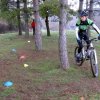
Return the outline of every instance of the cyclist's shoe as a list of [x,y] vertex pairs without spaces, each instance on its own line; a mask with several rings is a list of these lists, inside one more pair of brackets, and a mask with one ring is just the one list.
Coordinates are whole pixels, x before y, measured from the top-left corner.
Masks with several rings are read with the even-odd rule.
[[98,36],[98,40],[100,40],[100,33]]
[[79,62],[80,61],[82,57],[81,58],[81,53],[78,53],[76,56],[76,61]]

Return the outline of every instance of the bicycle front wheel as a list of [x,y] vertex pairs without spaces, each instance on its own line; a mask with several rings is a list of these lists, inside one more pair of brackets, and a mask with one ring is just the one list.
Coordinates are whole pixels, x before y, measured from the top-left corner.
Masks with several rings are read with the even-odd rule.
[[82,51],[81,54],[81,58],[78,62],[77,60],[77,56],[79,47],[78,46],[75,48],[74,55],[75,61],[78,66],[81,66],[82,65],[84,61]]
[[94,77],[98,77],[98,64],[96,52],[94,49],[93,51],[91,51],[90,55],[90,59],[91,69]]

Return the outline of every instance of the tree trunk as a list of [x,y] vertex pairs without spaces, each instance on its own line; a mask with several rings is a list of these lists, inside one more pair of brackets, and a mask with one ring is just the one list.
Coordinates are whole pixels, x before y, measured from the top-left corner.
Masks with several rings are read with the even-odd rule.
[[35,49],[38,50],[42,50],[42,37],[41,32],[40,21],[39,8],[39,1],[37,0],[33,0],[34,9],[35,23],[36,23],[35,28]]
[[28,23],[28,19],[29,15],[28,17],[27,5],[27,0],[24,0],[24,12],[25,24],[25,37],[28,38],[29,36],[29,28]]
[[67,47],[66,44],[67,46],[66,33],[66,17],[67,13],[66,12],[67,0],[60,0],[60,15],[59,28],[59,53],[61,66],[64,70],[65,69],[69,68],[68,53],[67,51]]
[[18,12],[17,13],[18,25],[19,35],[22,35],[21,24],[20,11],[20,2],[21,1],[17,0],[17,8]]
[[48,16],[47,14],[45,22],[46,24],[47,32],[47,36],[52,36],[50,35],[50,31],[49,24]]
[[88,10],[88,5],[89,1],[87,0],[86,1],[86,10]]
[[[93,0],[90,0],[89,11],[89,19],[93,19]],[[88,29],[88,35],[90,36],[91,35],[90,32],[90,26]]]
[[79,12],[78,10],[79,14],[83,9],[83,0],[79,0]]
[[90,0],[89,13],[89,18],[92,19],[93,19],[93,0]]

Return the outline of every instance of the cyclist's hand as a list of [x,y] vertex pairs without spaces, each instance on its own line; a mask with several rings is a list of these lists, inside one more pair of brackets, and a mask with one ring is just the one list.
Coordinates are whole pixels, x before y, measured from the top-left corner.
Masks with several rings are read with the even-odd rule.
[[100,33],[98,36],[98,40],[100,40]]

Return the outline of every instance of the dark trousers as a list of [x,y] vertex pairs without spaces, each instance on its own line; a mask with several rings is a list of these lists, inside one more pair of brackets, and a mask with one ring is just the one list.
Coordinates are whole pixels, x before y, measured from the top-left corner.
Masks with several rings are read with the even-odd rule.
[[35,35],[35,26],[33,29],[33,35]]
[[90,44],[89,39],[89,37],[87,33],[85,32],[80,33],[79,31],[78,35],[80,39],[81,40],[77,40],[77,42],[79,46],[78,53],[80,53],[83,47],[82,40],[83,39],[87,44],[87,49],[88,49]]

